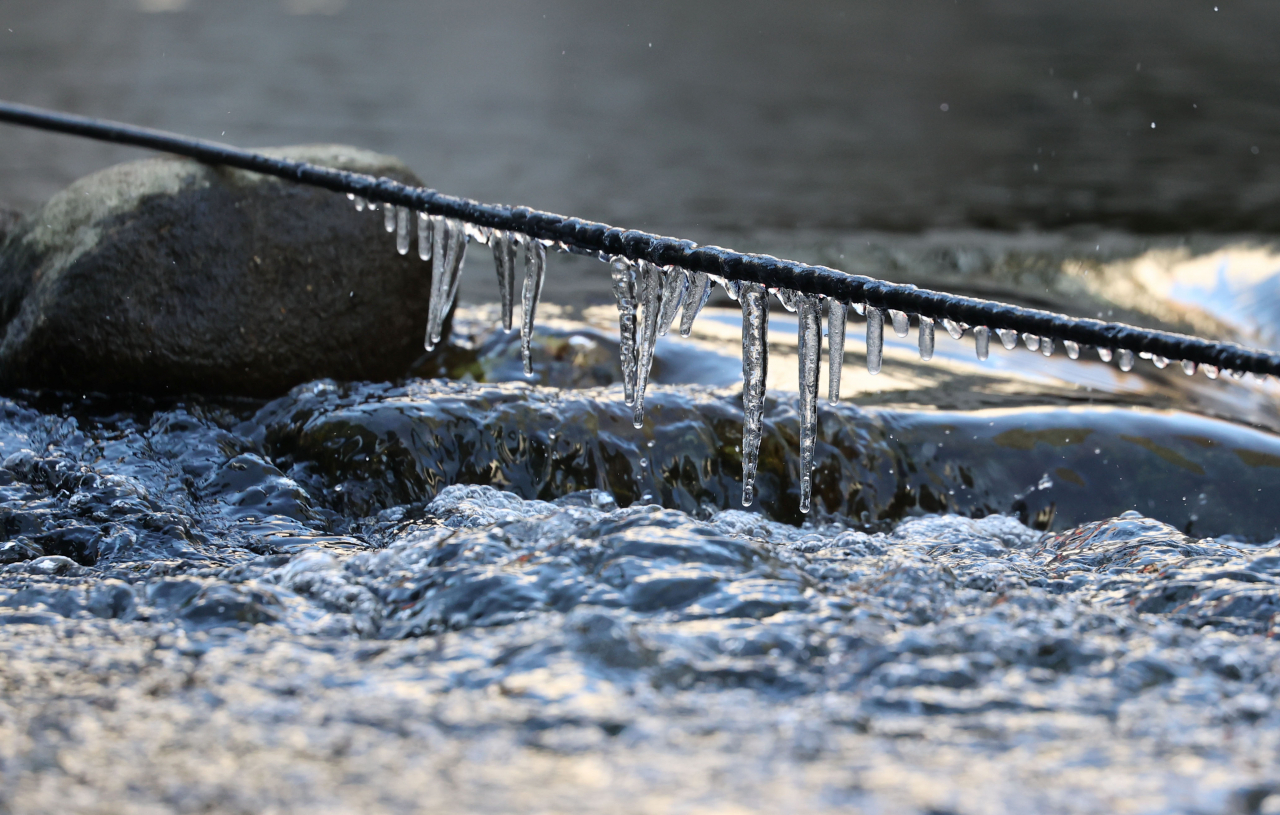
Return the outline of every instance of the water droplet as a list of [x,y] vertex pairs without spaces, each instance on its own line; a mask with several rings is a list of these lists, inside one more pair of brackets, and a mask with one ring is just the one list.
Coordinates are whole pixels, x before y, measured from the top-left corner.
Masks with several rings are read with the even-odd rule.
[[1096,350],[1101,360],[1105,362],[1110,362],[1113,358],[1113,353],[1112,349],[1100,347],[1097,347]]
[[1200,367],[1205,376],[1212,380],[1218,379],[1219,374],[1219,370],[1217,366],[1202,364]]
[[1134,353],[1128,349],[1121,349],[1118,354],[1118,364],[1121,370],[1126,372],[1131,371],[1134,365]]
[[1195,374],[1196,370],[1196,363],[1188,360],[1181,360],[1181,366],[1183,371],[1186,375],[1191,376]]
[[1161,369],[1166,368],[1170,361],[1166,358],[1158,355],[1153,355],[1152,362],[1156,368]]

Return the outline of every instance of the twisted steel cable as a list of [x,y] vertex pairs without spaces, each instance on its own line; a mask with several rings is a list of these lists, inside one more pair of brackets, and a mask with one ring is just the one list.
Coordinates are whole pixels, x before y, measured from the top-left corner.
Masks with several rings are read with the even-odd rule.
[[574,253],[605,257],[614,255],[716,275],[724,278],[830,297],[841,301],[919,314],[930,318],[1025,333],[1114,351],[1126,350],[1243,373],[1280,376],[1280,354],[1180,334],[1026,308],[1000,302],[903,285],[760,254],[749,254],[527,208],[482,203],[382,178],[272,157],[226,145],[153,129],[0,101],[0,122],[140,147],[185,156],[202,162],[238,168],[496,229],[522,233],[534,238],[558,242]]

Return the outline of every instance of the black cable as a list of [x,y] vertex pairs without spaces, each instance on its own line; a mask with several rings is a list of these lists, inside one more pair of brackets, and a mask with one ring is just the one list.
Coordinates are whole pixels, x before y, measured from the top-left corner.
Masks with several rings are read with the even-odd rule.
[[913,287],[763,255],[747,254],[526,208],[486,204],[380,178],[267,156],[229,146],[161,131],[0,101],[0,121],[100,140],[143,147],[277,177],[497,229],[524,233],[532,237],[559,242],[575,253],[622,256],[775,287],[828,296],[847,303],[862,302],[876,308],[891,309],[978,326],[1016,331],[1099,348],[1147,353],[1173,361],[1184,360],[1225,370],[1280,376],[1280,355],[1235,344],[1084,318],[1074,318],[1051,312]]

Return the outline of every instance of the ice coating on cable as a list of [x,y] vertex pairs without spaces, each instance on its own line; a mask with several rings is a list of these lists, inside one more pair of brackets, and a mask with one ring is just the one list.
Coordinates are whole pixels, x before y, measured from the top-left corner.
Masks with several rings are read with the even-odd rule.
[[763,427],[763,417],[768,359],[768,333],[769,295],[763,285],[745,282],[740,289],[742,314],[742,346],[744,419],[741,448],[743,472],[743,506],[750,506],[754,499],[754,486],[758,465],[758,456]]
[[883,347],[883,330],[884,314],[880,309],[867,305],[866,310],[866,364],[869,373],[874,375],[880,372],[882,363]]
[[501,322],[503,329],[507,331],[512,330],[515,303],[514,294],[517,242],[515,237],[510,231],[498,231],[491,238],[490,243],[493,253],[500,294]]
[[522,294],[521,348],[524,374],[528,376],[532,375],[531,345],[535,322],[536,311],[544,281],[546,261],[546,248],[540,241],[528,238],[525,242],[525,276]]
[[934,352],[935,336],[935,325],[932,318],[920,314],[918,325],[918,343],[919,353],[921,360],[926,361],[931,360]]
[[847,311],[845,304],[834,299],[827,299],[829,366],[828,399],[831,404],[838,404],[844,355],[845,334]]
[[820,305],[816,296],[797,293],[793,299],[797,306],[798,322],[798,346],[800,391],[799,406],[800,430],[800,512],[809,513],[811,503],[813,459],[816,442],[818,387],[821,340],[821,322]]
[[693,324],[697,316],[705,305],[712,292],[711,282],[707,274],[702,272],[696,272],[692,275],[684,301],[684,305],[681,320],[680,335],[687,338],[691,333]]
[[644,407],[644,397],[658,333],[663,287],[663,269],[647,261],[637,261],[637,287],[640,311],[637,339],[637,361],[633,421],[635,428],[643,427]]
[[620,357],[620,366],[623,374],[624,402],[629,405],[634,404],[637,365],[636,354],[637,305],[636,292],[636,272],[634,262],[623,256],[614,256],[610,262],[614,294],[619,309]]
[[689,284],[688,274],[684,269],[673,267],[666,267],[663,271],[663,280],[658,329],[658,335],[663,336],[667,335],[683,303]]
[[395,214],[396,222],[395,226],[396,236],[396,248],[398,253],[402,255],[407,255],[410,248],[410,211],[405,207],[397,206]]

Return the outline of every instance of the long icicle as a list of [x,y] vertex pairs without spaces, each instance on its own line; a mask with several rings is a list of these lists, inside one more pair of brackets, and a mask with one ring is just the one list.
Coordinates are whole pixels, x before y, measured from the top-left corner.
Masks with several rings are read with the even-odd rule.
[[620,364],[623,376],[624,400],[627,405],[634,405],[637,364],[636,353],[636,272],[634,263],[629,259],[621,255],[611,258],[611,269],[614,295],[619,308],[620,356]]
[[928,361],[933,357],[935,341],[935,325],[933,319],[923,315],[918,315],[918,347],[921,360]]
[[678,267],[668,267],[663,270],[663,280],[658,331],[659,337],[667,335],[687,295],[689,284],[688,272]]
[[511,331],[513,326],[515,274],[517,243],[512,233],[508,231],[500,231],[493,234],[490,240],[494,258],[499,287],[501,308],[501,323],[504,330]]
[[634,427],[644,427],[644,398],[658,333],[663,291],[663,269],[646,261],[639,261],[638,287],[641,312],[638,335],[637,366],[633,420]]
[[828,328],[829,368],[828,401],[832,404],[837,404],[839,400],[844,353],[845,333],[847,310],[845,304],[834,299],[827,299],[828,311],[827,317]]
[[432,271],[428,320],[424,340],[424,346],[427,351],[433,350],[440,334],[438,328],[443,319],[444,296],[447,289],[447,272],[446,245],[448,241],[448,226],[446,220],[439,216],[431,216],[432,250]]
[[681,322],[680,332],[681,336],[686,337],[690,335],[694,321],[699,313],[705,305],[712,292],[711,282],[707,274],[702,272],[695,272],[692,276],[690,286],[685,299]]
[[869,374],[879,374],[882,365],[884,312],[876,307],[866,306],[866,363]]
[[809,513],[811,503],[813,462],[817,431],[817,410],[819,367],[821,344],[821,323],[820,308],[817,298],[811,295],[797,294],[794,299],[798,307],[798,343],[800,398],[799,403],[800,427],[800,512]]
[[743,391],[744,419],[742,441],[743,489],[742,506],[750,506],[754,499],[754,486],[757,473],[759,450],[762,434],[768,358],[768,333],[769,295],[764,286],[756,283],[744,283],[739,291],[743,317],[742,323],[743,363]]
[[525,245],[525,276],[522,294],[521,348],[524,374],[529,377],[533,372],[531,354],[536,311],[544,281],[546,261],[546,247],[537,239],[529,239]]

